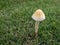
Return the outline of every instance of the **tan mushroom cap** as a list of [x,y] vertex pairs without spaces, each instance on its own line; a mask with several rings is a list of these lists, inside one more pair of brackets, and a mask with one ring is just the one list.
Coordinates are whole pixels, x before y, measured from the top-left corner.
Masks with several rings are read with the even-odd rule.
[[41,21],[45,19],[45,15],[41,9],[37,9],[39,10],[36,10],[32,16],[32,18],[36,21]]

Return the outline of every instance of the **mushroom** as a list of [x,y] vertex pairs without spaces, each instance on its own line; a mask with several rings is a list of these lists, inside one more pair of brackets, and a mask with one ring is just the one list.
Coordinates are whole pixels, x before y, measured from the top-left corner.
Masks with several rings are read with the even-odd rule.
[[39,22],[44,20],[45,19],[45,15],[41,9],[37,9],[34,13],[33,12],[32,19],[36,21],[35,24],[35,35],[37,38],[38,34]]

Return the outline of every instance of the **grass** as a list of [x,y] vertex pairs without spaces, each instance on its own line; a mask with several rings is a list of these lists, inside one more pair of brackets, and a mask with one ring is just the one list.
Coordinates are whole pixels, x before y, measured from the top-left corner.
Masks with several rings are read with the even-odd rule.
[[37,42],[34,36],[34,25],[35,21],[31,18],[32,15],[35,10],[40,8],[41,9],[43,10],[46,16],[46,19],[44,21],[40,22],[39,29],[38,39],[39,39],[38,43],[41,45],[45,45],[43,44],[48,45],[60,45],[60,1],[58,0],[0,0],[0,45],[28,45],[25,43],[30,43],[30,45],[37,45]]

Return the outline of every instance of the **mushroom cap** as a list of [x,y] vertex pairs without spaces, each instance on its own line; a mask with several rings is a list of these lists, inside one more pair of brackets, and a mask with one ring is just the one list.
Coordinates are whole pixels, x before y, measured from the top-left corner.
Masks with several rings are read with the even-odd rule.
[[36,21],[41,21],[45,19],[45,15],[41,9],[37,9],[32,16],[32,18]]

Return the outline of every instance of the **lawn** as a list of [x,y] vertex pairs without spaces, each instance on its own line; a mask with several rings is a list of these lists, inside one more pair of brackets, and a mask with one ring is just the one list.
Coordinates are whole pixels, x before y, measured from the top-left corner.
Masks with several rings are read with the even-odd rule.
[[[29,45],[26,43],[29,43],[31,45],[38,45],[36,44],[43,45],[60,45],[60,0],[0,0],[0,45]],[[46,18],[44,21],[40,22],[39,26],[38,37],[37,36],[38,39],[38,43],[37,40],[35,38],[34,33],[34,29],[35,21],[31,18],[32,14],[38,9],[42,9],[44,11]]]

